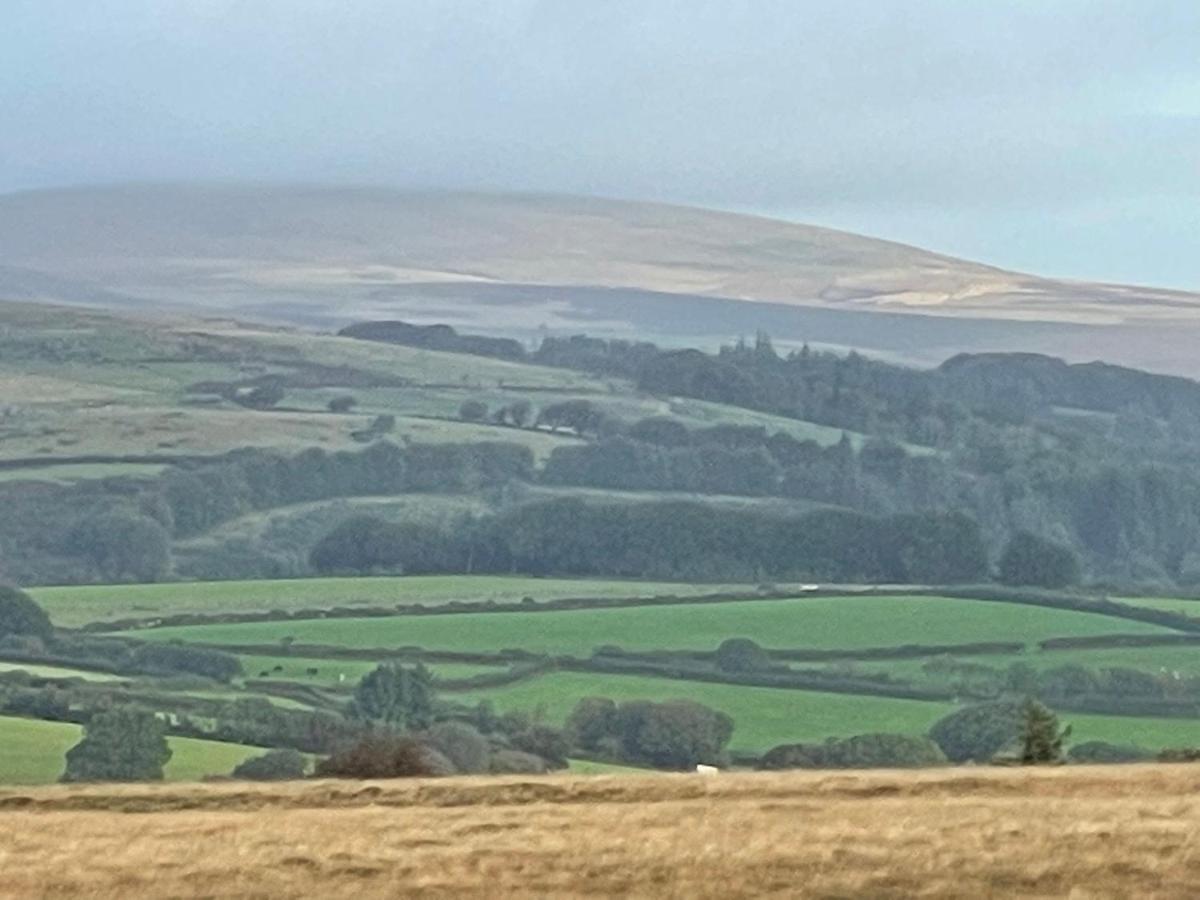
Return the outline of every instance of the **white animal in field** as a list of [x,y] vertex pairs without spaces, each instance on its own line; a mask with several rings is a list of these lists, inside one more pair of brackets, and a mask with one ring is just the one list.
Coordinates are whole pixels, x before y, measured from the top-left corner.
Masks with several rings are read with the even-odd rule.
[[696,767],[696,773],[701,775],[712,776],[718,775],[720,771],[717,767],[703,764],[698,764]]

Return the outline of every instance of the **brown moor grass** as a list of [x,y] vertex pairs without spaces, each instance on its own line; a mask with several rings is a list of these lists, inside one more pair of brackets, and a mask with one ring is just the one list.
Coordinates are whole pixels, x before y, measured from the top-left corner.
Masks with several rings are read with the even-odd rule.
[[692,897],[777,896],[832,897],[1187,897],[1200,892],[1200,765],[1039,769],[953,769],[919,772],[725,774],[720,776],[487,778],[357,783],[320,781],[267,787],[241,784],[66,787],[0,792],[0,897],[227,897],[562,896],[592,894]]

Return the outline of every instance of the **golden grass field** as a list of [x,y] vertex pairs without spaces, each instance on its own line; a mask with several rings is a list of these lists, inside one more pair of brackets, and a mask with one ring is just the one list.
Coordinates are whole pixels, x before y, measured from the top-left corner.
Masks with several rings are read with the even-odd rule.
[[719,776],[482,778],[381,782],[308,782],[277,786],[233,784],[52,788],[0,791],[0,895],[7,897],[243,897],[546,896],[605,895],[696,897],[775,896],[823,897],[1190,897],[1200,884],[1200,766],[1146,766],[1046,769],[963,769],[920,772],[725,774]]

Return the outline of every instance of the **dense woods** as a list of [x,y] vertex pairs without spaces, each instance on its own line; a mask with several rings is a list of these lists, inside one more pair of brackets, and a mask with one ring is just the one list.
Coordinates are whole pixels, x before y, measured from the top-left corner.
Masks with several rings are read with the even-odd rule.
[[[632,418],[601,396],[572,396],[570,391],[493,404],[461,391],[452,416],[495,434],[495,440],[428,444],[393,438],[394,417],[380,414],[353,432],[362,449],[282,452],[245,449],[205,458],[178,458],[157,475],[112,477],[71,483],[0,482],[6,516],[0,523],[0,577],[19,583],[163,580],[174,576],[235,577],[341,571],[574,573],[701,578],[812,578],[939,583],[997,578],[1012,585],[1067,586],[1080,581],[1147,588],[1200,585],[1200,455],[1200,384],[1108,366],[1075,366],[1027,354],[959,357],[930,372],[808,349],[779,352],[765,335],[712,353],[582,337],[547,337],[532,351],[515,341],[463,335],[445,327],[365,322],[344,334],[621,378],[671,408],[678,398],[721,404],[709,426],[664,413]],[[177,546],[247,514],[347,498],[413,495],[472,498],[475,508],[432,522],[348,514],[288,546],[285,558],[245,541],[229,542],[197,568],[177,569]],[[514,433],[531,429],[562,441],[539,458]],[[737,409],[771,414],[770,424],[737,419]],[[340,394],[327,402],[342,416],[355,400]]]

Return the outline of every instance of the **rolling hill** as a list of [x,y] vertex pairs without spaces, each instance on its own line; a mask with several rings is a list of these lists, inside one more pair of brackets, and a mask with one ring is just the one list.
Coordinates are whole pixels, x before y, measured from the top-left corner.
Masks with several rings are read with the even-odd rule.
[[381,189],[157,185],[28,192],[0,197],[0,298],[144,308],[178,307],[327,328],[370,317],[469,325],[473,329],[529,336],[541,329],[615,335],[648,335],[661,342],[708,344],[765,328],[779,341],[853,347],[904,360],[936,364],[960,351],[1041,350],[1076,360],[1095,358],[1180,374],[1200,375],[1191,347],[1200,331],[1200,296],[1178,291],[1062,281],[1009,272],[903,245],[808,225],[715,211],[627,201],[548,196],[397,192]]

